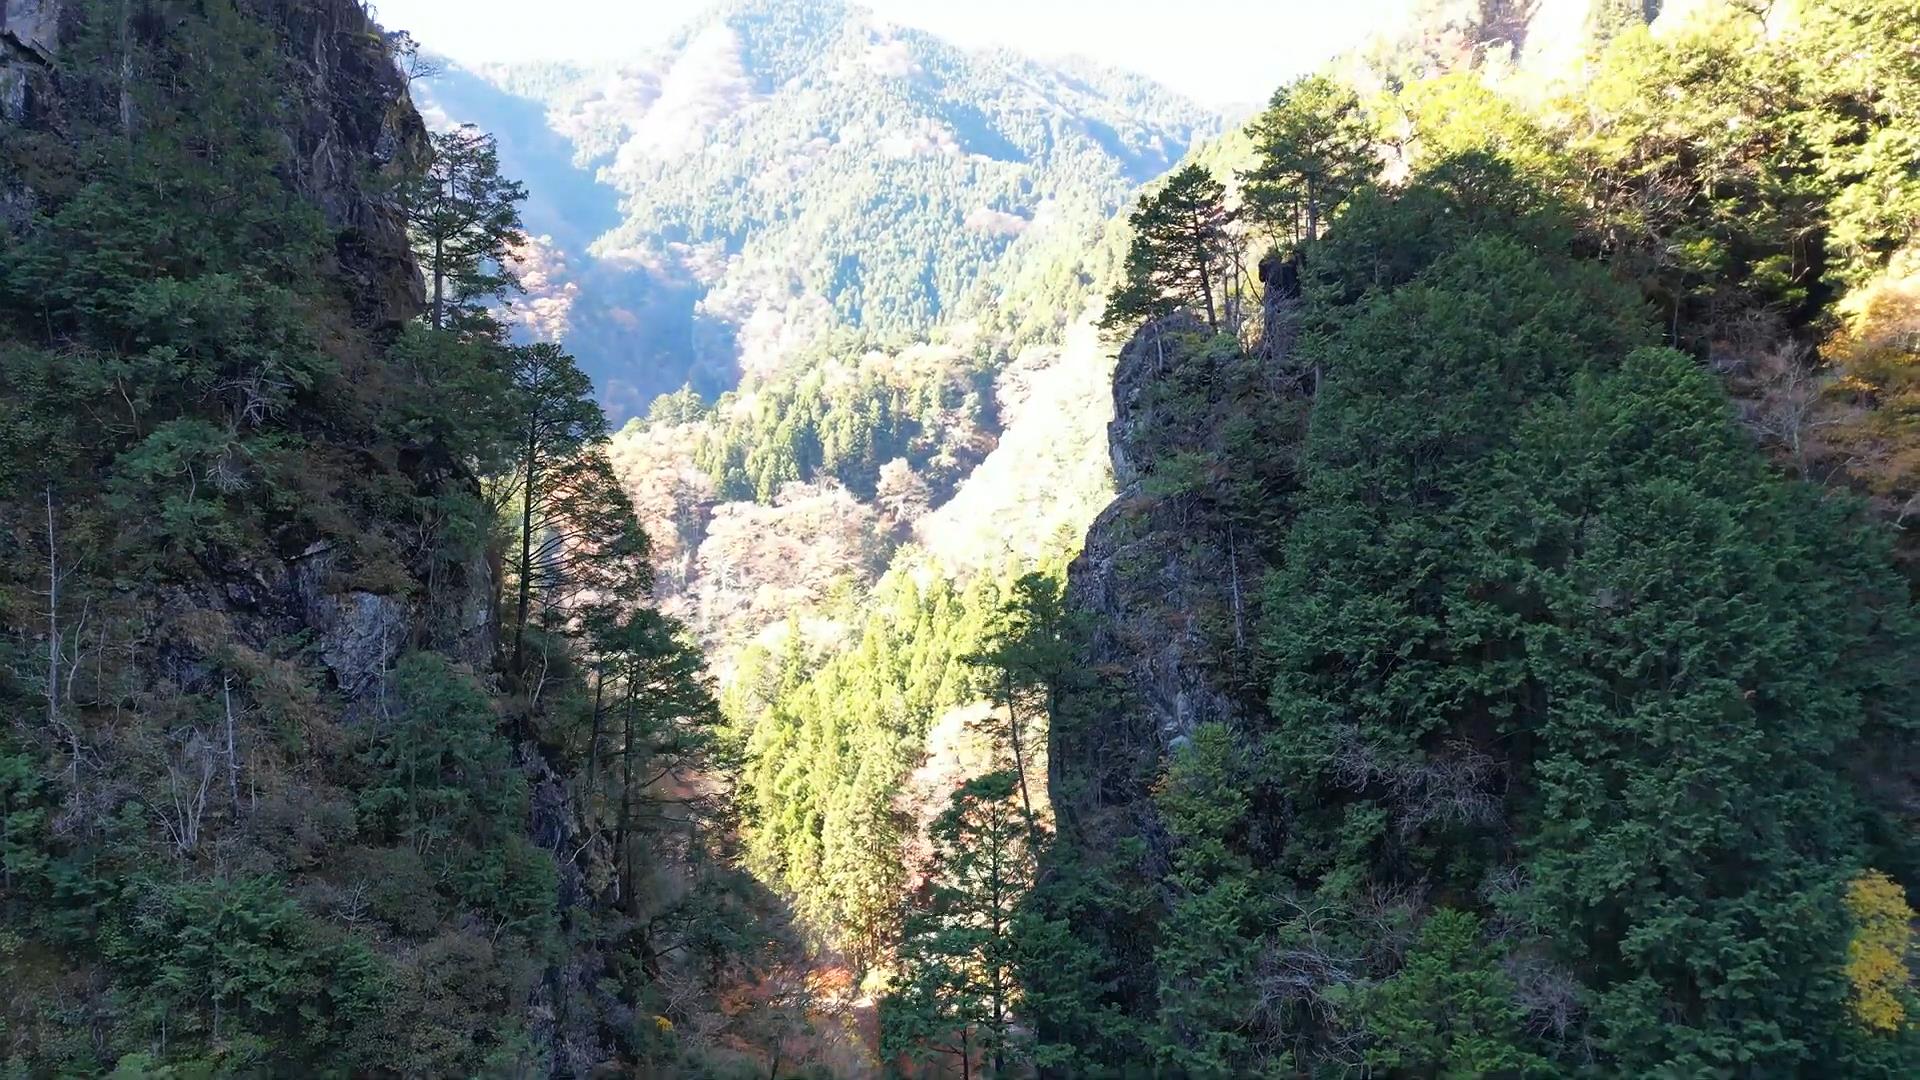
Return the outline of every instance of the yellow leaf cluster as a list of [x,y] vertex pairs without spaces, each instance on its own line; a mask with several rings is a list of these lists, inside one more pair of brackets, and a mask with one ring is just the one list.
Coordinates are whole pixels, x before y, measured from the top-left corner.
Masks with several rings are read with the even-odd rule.
[[1849,948],[1847,974],[1854,989],[1856,1014],[1861,1024],[1870,1030],[1891,1032],[1899,1030],[1907,1015],[1900,994],[1911,977],[1905,963],[1912,935],[1911,922],[1914,914],[1900,885],[1878,870],[1869,870],[1848,883],[1846,905],[1856,926]]
[[1829,400],[1836,408],[1826,437],[1867,491],[1895,514],[1904,514],[1920,490],[1920,251],[1899,257],[1881,277],[1849,295],[1840,307],[1845,327],[1826,343],[1822,353],[1834,366]]

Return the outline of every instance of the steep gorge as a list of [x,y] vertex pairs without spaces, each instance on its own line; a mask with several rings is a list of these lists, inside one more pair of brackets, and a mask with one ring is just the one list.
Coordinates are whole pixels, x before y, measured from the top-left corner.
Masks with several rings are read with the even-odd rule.
[[[429,142],[389,36],[346,0],[7,0],[0,22],[0,380],[0,712],[0,1065],[24,1075],[926,1076],[1533,1075],[1905,1075],[1920,1055],[1908,951],[1919,862],[1910,551],[1912,292],[1920,172],[1907,160],[1920,26],[1898,0],[1811,0],[1763,23],[1740,5],[1689,22],[1636,3],[1441,4],[1388,51],[1339,64],[1364,91],[1309,77],[1102,225],[1142,161],[1172,164],[1169,138],[1124,139],[1044,100],[1051,138],[1118,154],[1053,251],[966,250],[920,294],[847,272],[787,280],[803,308],[878,305],[923,341],[826,334],[713,401],[674,392],[609,441],[589,382],[558,346],[567,304],[480,286],[444,328],[423,318],[422,241],[405,230]],[[974,60],[819,2],[732,3],[681,37],[667,70],[525,69],[449,85],[556,116],[622,174],[634,218],[546,216],[561,247],[604,228],[717,273],[668,306],[807,240],[756,241],[783,213],[711,201],[705,165],[670,164],[691,132],[754,133],[746,115],[937,101],[942,119],[844,135],[812,162],[964,160],[993,186],[1029,147],[921,76],[965,67],[986,101],[1009,69],[1057,90],[1080,76]],[[986,202],[956,220],[971,242],[1040,209]],[[815,221],[858,260],[876,242],[829,205]],[[824,56],[865,91],[799,97]],[[534,293],[569,276],[547,247],[520,269]],[[950,175],[927,229],[956,227]],[[1592,48],[1535,48],[1577,22]],[[696,243],[683,227],[741,214]]]

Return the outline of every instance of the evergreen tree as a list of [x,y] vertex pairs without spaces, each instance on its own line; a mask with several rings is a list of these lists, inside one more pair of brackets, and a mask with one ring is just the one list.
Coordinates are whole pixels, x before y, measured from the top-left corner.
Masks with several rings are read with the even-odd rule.
[[1204,311],[1210,328],[1219,329],[1221,303],[1226,299],[1229,273],[1226,263],[1233,244],[1231,229],[1236,215],[1226,207],[1224,186],[1197,162],[1172,174],[1159,191],[1145,198],[1128,220],[1133,236],[1125,264],[1124,277],[1109,297],[1102,324],[1108,328],[1131,327],[1142,320],[1161,317],[1182,306]]
[[[719,716],[699,652],[684,639],[684,628],[650,608],[643,607],[626,611],[593,638],[600,674],[591,720],[586,777],[589,813],[606,819],[611,828],[619,902],[630,915],[639,912],[637,864],[642,817],[658,817],[651,792],[663,779],[690,780],[682,771],[698,766],[713,743],[711,731]],[[603,776],[598,765],[604,748],[611,764]],[[605,789],[613,784],[613,798],[607,799]]]
[[500,175],[495,138],[469,124],[432,134],[431,158],[425,170],[409,178],[398,191],[428,284],[428,324],[435,330],[493,329],[483,305],[518,287],[509,263],[515,248],[525,242],[518,206],[527,197],[523,184]]
[[1186,1075],[1222,1077],[1255,1071],[1259,997],[1240,990],[1255,982],[1265,927],[1273,915],[1270,898],[1244,847],[1254,779],[1230,729],[1217,723],[1200,726],[1178,753],[1158,788],[1156,801],[1178,846],[1163,937],[1154,956],[1161,987],[1155,1052],[1163,1070]]
[[591,383],[569,355],[552,343],[538,343],[513,349],[512,394],[518,445],[510,474],[496,488],[502,504],[517,504],[519,550],[512,566],[516,594],[510,667],[516,674],[524,672],[525,638],[536,592],[544,596],[573,580],[560,572],[575,554],[566,550],[566,539],[579,522],[612,527],[597,530],[611,552],[627,559],[645,552],[628,504],[625,515],[605,522],[599,513],[601,500],[624,501],[596,449],[604,437],[604,416],[591,397]]
[[1065,685],[1071,660],[1071,646],[1060,578],[1043,572],[1029,572],[1014,581],[1011,595],[998,611],[987,649],[966,659],[991,673],[996,704],[1006,711],[1006,727],[994,733],[1012,759],[1024,816],[1037,837],[1038,829],[1027,769],[1032,747],[1044,744],[1047,722],[1053,711],[1056,689]]
[[1442,908],[1428,916],[1401,969],[1369,991],[1364,1006],[1367,1027],[1375,1045],[1368,1051],[1368,1065],[1406,1074],[1463,1080],[1470,1077],[1547,1075],[1547,1061],[1525,1048],[1524,1011],[1515,1003],[1515,987],[1497,965],[1498,955],[1482,941],[1480,919],[1466,912]]
[[1243,174],[1248,215],[1295,247],[1318,239],[1341,205],[1379,170],[1372,127],[1355,93],[1326,76],[1312,74],[1279,89],[1251,127],[1257,155],[1255,167]]
[[1032,885],[1035,853],[1030,833],[1015,803],[1016,777],[1005,770],[970,780],[954,793],[950,806],[929,829],[932,851],[925,894],[907,918],[897,960],[900,971],[896,985],[882,1004],[882,1045],[886,1053],[923,1061],[937,1054],[953,1055],[968,1076],[976,1054],[991,1067],[985,1075],[1004,1078],[1020,1053],[1012,1034],[1019,993],[1015,977],[1015,910]]
[[[1767,1071],[1794,1072],[1836,1058],[1852,1026],[1843,971],[1850,929],[1842,904],[1861,857],[1863,809],[1851,787],[1849,761],[1862,747],[1910,741],[1910,677],[1897,660],[1914,642],[1904,587],[1887,568],[1885,540],[1862,532],[1846,508],[1769,475],[1707,372],[1672,351],[1639,350],[1614,373],[1583,380],[1566,403],[1531,416],[1494,474],[1505,504],[1487,538],[1500,555],[1506,610],[1525,614],[1528,680],[1548,707],[1530,719],[1537,793],[1527,815],[1528,885],[1515,904],[1548,942],[1582,934],[1578,952],[1596,991],[1594,1019],[1603,1047],[1626,1072],[1695,1071],[1752,1064]],[[1489,625],[1491,605],[1475,605],[1474,620]]]

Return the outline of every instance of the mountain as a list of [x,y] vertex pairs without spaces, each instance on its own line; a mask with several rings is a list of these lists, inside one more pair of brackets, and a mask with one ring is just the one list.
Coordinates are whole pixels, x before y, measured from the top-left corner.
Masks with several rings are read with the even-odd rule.
[[[705,774],[718,713],[695,647],[647,601],[646,538],[610,475],[590,386],[556,350],[514,350],[490,320],[433,328],[408,226],[431,147],[388,36],[355,0],[8,0],[0,9],[0,500],[0,931],[0,1071],[10,1076],[693,1076],[765,1071],[747,1053],[805,1022],[786,997],[780,903],[732,866],[730,830],[689,776]],[[529,615],[587,582],[613,609],[597,620]],[[751,1034],[719,1010],[722,984],[753,998],[773,1027]],[[530,358],[544,363],[540,388],[514,376]],[[512,516],[495,499],[519,491]]]
[[[1180,107],[1122,77],[954,50],[827,2],[724,6],[642,65],[446,71],[418,116],[418,52],[348,0],[0,0],[0,760],[0,1075],[25,1077],[1890,1076],[1919,1076],[1920,629],[1920,7],[1911,0],[1428,0],[1375,44],[1282,87],[1256,121],[1179,153],[1140,117]],[[698,374],[611,434],[571,341],[650,379]],[[486,113],[537,237],[511,255],[513,191],[485,150],[431,154],[428,124]],[[528,295],[499,307],[513,257]]]
[[[1023,914],[1022,1007],[1039,1017],[1033,1058],[1067,1075],[1241,1075],[1911,1075],[1919,1061],[1909,944],[1916,887],[1914,667],[1911,422],[1920,166],[1884,148],[1913,141],[1920,10],[1905,0],[1805,0],[1794,5],[1450,2],[1343,67],[1363,74],[1388,178],[1360,185],[1319,235],[1297,236],[1299,282],[1269,291],[1261,332],[1233,338],[1204,321],[1197,286],[1135,329],[1114,371],[1110,452],[1118,495],[1092,526],[1064,590],[1069,658],[1047,682],[1049,801],[1058,830]],[[1305,161],[1323,178],[1336,125],[1303,93],[1259,149],[1281,184]],[[1141,277],[1191,264],[1200,243],[1143,251]],[[896,1001],[917,1021],[930,964]],[[981,823],[976,851],[1009,849]]]
[[534,193],[524,213],[531,233],[548,237],[539,258],[565,262],[557,277],[578,287],[560,300],[566,336],[615,418],[639,414],[652,397],[689,383],[710,398],[836,330],[899,344],[965,321],[993,323],[1046,294],[1044,268],[1084,246],[1141,184],[1163,172],[1217,122],[1208,112],[1144,79],[1083,63],[1044,63],[1005,51],[968,51],[835,0],[748,0],[719,6],[642,60],[608,67],[538,64],[450,69],[415,86],[430,120],[475,123],[499,136],[504,165]]

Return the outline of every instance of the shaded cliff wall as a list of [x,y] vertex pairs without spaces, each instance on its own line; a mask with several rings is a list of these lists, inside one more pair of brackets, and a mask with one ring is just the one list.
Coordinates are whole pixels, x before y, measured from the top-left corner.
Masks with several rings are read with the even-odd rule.
[[[1089,529],[1083,554],[1069,567],[1067,605],[1080,629],[1078,668],[1085,680],[1063,693],[1050,737],[1049,780],[1064,850],[1127,863],[1106,868],[1117,879],[1143,883],[1155,894],[1170,870],[1170,841],[1154,803],[1153,788],[1169,760],[1201,724],[1218,723],[1237,730],[1262,708],[1255,643],[1261,585],[1276,553],[1264,546],[1293,511],[1295,454],[1311,405],[1312,372],[1297,369],[1290,356],[1298,301],[1270,297],[1267,337],[1248,348],[1183,314],[1143,327],[1122,350],[1116,366],[1109,449],[1118,496]],[[1116,912],[1114,925],[1094,931],[1118,951],[1126,985],[1113,988],[1123,1000],[1150,993],[1154,984],[1152,942]]]

